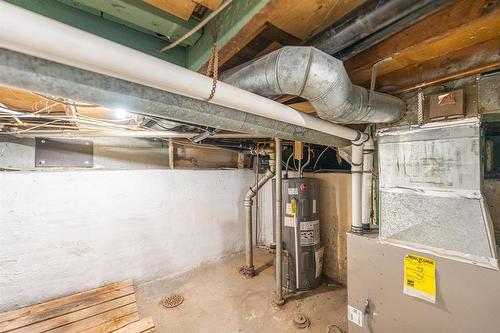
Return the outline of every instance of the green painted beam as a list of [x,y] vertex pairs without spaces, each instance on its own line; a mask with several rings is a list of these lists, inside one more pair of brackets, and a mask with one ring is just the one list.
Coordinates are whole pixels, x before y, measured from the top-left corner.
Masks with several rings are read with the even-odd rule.
[[187,49],[187,68],[197,71],[206,63],[210,56],[212,45],[212,35],[211,31],[215,30],[217,34],[217,45],[219,49],[225,45],[251,20],[253,16],[257,14],[270,0],[236,0],[215,17],[204,29],[204,33],[197,43]]
[[[165,37],[166,41],[175,41],[196,26],[199,22],[193,19],[186,21],[158,9],[140,0],[58,0],[59,1],[74,7],[103,17],[131,27],[138,30],[152,34],[158,34]],[[193,45],[201,36],[201,32],[196,32],[180,45],[187,46]]]
[[36,0],[5,0],[8,2],[69,25],[126,46],[175,64],[185,67],[186,63],[186,51],[184,47],[178,47],[162,54],[156,51],[165,45],[164,40],[126,26],[64,4],[56,0],[46,0],[42,1]]

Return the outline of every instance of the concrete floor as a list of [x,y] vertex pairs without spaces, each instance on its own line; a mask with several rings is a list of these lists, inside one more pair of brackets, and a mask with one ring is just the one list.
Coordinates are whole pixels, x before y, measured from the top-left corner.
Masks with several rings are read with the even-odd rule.
[[[328,333],[328,325],[336,325],[346,333],[346,323],[347,291],[342,287],[322,286],[314,291],[289,300],[284,306],[278,307],[272,304],[272,292],[274,288],[274,267],[272,263],[272,255],[263,250],[256,250],[254,260],[260,274],[249,280],[237,272],[244,262],[243,254],[231,256],[172,278],[153,281],[139,285],[136,289],[140,317],[152,316],[159,332],[181,332],[185,333],[196,332],[210,333],[237,332],[294,332],[299,331]],[[173,293],[183,294],[184,302],[176,308],[166,309],[161,306],[161,299]],[[292,321],[297,314],[305,314],[310,320],[310,327],[302,330],[295,328]]]

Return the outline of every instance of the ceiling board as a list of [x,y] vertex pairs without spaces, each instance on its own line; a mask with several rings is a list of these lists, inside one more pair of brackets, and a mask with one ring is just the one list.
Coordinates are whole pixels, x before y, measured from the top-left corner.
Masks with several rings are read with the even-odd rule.
[[367,85],[370,78],[372,64],[388,57],[392,58],[377,67],[377,72],[380,76],[389,74],[391,72],[400,70],[406,67],[425,62],[435,58],[442,57],[451,52],[472,46],[500,35],[500,9],[498,0],[478,0],[474,1],[464,0],[456,3],[436,13],[365,51],[346,61],[346,68],[351,78],[354,83]]
[[[222,65],[228,61],[253,40],[266,28],[266,24],[270,23],[283,32],[297,40],[302,41],[334,24],[351,12],[369,0],[272,0],[258,13],[219,51],[219,64]],[[258,55],[265,54],[265,49],[269,47],[273,50],[278,46],[275,44],[273,46],[265,45],[259,51]],[[291,44],[285,41],[280,42],[276,41],[278,44],[287,43],[283,45],[297,45],[297,43]],[[199,72],[204,72],[205,68],[204,65]]]
[[55,112],[65,112],[65,108],[62,104],[50,101],[42,97],[30,92],[20,90],[2,86],[0,86],[0,103],[1,103],[14,110],[27,111],[31,111],[35,112],[42,109],[47,107],[51,107],[51,110]]
[[[4,86],[0,86],[0,103],[14,110],[29,112],[36,112],[41,110],[45,110],[42,114],[46,114],[49,109],[51,114],[58,114],[62,113],[66,114],[67,110],[65,104],[57,102],[31,92],[12,88]],[[106,119],[114,119],[114,115],[111,109],[97,106],[86,106],[84,107],[77,107],[79,114],[85,116]]]
[[167,12],[176,16],[184,20],[188,20],[191,16],[196,6],[196,3],[190,0],[145,0],[143,1],[163,11]]
[[[105,19],[98,14],[94,14],[87,11],[76,8],[67,4],[68,1],[37,1],[15,0],[5,0],[8,2],[36,13],[58,21],[73,27],[101,37],[144,53],[181,66],[185,66],[185,60],[186,52],[185,48],[176,48],[162,53],[156,51],[165,45],[165,40],[156,37],[118,22]],[[177,19],[187,25],[184,21]]]
[[316,112],[312,105],[307,101],[303,102],[290,104],[288,106],[296,110],[301,111],[307,113],[314,113]]
[[201,5],[208,8],[208,9],[213,10],[217,9],[221,4],[224,1],[222,0],[195,0],[193,1],[200,5]]
[[[177,17],[158,9],[143,2],[135,2],[124,0],[109,0],[105,1],[97,0],[59,0],[59,1],[79,9],[92,13],[108,20],[127,25],[132,28],[152,35],[156,37],[162,36],[167,40],[176,40],[196,26],[197,21],[193,20],[189,21],[185,21]],[[184,41],[182,45],[193,45],[201,36],[201,32],[196,32]]]
[[283,31],[269,23],[266,24],[260,33],[245,46],[240,50],[229,60],[221,67],[222,71],[244,63],[277,49],[285,45],[297,45],[302,41]]
[[269,21],[278,28],[302,40],[308,39],[314,35],[324,30],[340,20],[353,10],[369,1],[367,0],[279,0],[278,11],[272,15]]
[[421,63],[406,67],[377,78],[377,90],[400,93],[452,80],[500,68],[500,36],[496,38],[465,48],[451,52],[443,56]]
[[[247,43],[242,43],[242,29],[248,32],[244,28],[250,24],[251,26],[255,17],[262,17],[262,13],[272,0],[241,0],[239,1],[234,1],[219,14],[212,19],[203,30],[210,32],[215,32],[217,37],[217,44],[219,48],[223,50],[228,44],[233,45],[230,41],[237,41],[242,46]],[[213,42],[213,37],[212,33],[204,33],[195,45],[191,47],[187,53],[187,68],[197,71],[202,71],[208,60],[212,52]],[[224,57],[224,52],[219,52],[219,64],[221,65],[230,58]],[[243,33],[243,37],[247,37],[246,33]]]

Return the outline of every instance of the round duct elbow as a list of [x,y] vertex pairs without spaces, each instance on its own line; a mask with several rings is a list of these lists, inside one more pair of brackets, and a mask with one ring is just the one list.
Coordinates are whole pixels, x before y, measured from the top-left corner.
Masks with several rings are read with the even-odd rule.
[[271,97],[285,94],[299,96],[309,101],[322,119],[337,123],[382,123],[391,122],[399,118],[405,108],[404,102],[398,98],[387,94],[379,93],[374,93],[369,104],[368,90],[352,84],[341,61],[313,47],[284,47],[260,58],[224,73],[222,81],[265,97]]

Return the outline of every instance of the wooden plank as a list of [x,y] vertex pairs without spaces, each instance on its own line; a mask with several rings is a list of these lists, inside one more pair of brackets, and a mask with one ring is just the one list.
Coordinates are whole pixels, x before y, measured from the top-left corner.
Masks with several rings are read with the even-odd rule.
[[[328,27],[334,24],[354,10],[369,0],[310,0],[306,1],[302,0],[272,0],[257,14],[234,36],[229,40],[219,52],[219,63],[221,66],[235,55],[265,29],[266,24],[270,23],[290,36],[299,40],[304,40],[309,38]],[[202,66],[199,72],[205,72],[205,66]],[[265,49],[270,45],[264,45]]]
[[316,112],[312,105],[311,106],[310,102],[306,101],[306,102],[295,103],[287,105],[294,109],[303,112],[308,113],[312,113]]
[[[84,329],[99,325],[101,324],[138,311],[135,302],[135,294],[133,294],[90,307],[47,320],[39,322],[10,331],[8,332],[17,333],[27,333],[51,331],[70,332],[72,331],[70,329],[64,330],[68,327],[78,327]],[[125,312],[114,310],[119,310],[122,308],[126,308]],[[88,323],[93,323],[92,325],[88,326]],[[63,330],[59,330],[62,326]],[[107,320],[102,320],[103,317]],[[85,324],[78,324],[85,322]]]
[[500,8],[498,0],[479,0],[475,1],[463,0],[457,2],[430,16],[399,33],[346,61],[345,65],[351,79],[354,83],[367,85],[370,78],[372,64],[383,59],[392,58],[377,67],[377,75],[382,75],[419,63],[443,56],[448,53],[494,38],[500,34]]
[[271,44],[264,49],[258,53],[256,57],[260,57],[267,54],[279,49],[282,47],[283,47],[283,45],[277,42],[272,42]]
[[176,16],[182,19],[187,20],[190,18],[196,6],[196,3],[190,0],[142,0],[145,2],[163,11],[167,12]]
[[282,95],[274,100],[279,103],[284,103],[296,97],[297,96],[291,95]]
[[211,10],[215,10],[216,9],[222,4],[223,0],[194,0],[196,3],[205,7],[206,7]]
[[[219,50],[219,66],[221,66],[232,59],[242,49],[256,37],[265,27],[264,25],[267,11],[265,9],[253,17],[249,23],[245,25],[245,27],[240,30],[237,35],[230,40],[223,48]],[[203,65],[198,72],[205,73],[207,64]],[[243,62],[238,61],[238,65],[244,62],[244,59]]]
[[51,304],[47,306],[43,304],[38,305],[37,312],[8,320],[0,322],[0,332],[4,332],[12,330],[65,315],[66,314],[85,309],[122,297],[129,296],[135,297],[134,294],[134,290],[133,286],[128,286],[120,289],[109,291],[105,290],[102,293],[90,296],[81,296],[77,299],[69,303],[59,305],[55,307]]
[[282,30],[275,26],[270,23],[267,23],[265,28],[259,36],[263,37],[274,42],[277,42],[283,45],[299,45],[301,42],[301,40],[283,30]]
[[86,298],[108,293],[129,287],[133,288],[132,279],[120,282],[114,283],[101,287],[86,291],[60,298],[47,302],[3,313],[0,313],[0,322],[7,321],[21,317],[32,316],[36,314],[54,309],[63,305],[73,303]]
[[115,331],[115,333],[141,333],[155,328],[155,326],[152,318],[148,317],[143,319],[139,321],[135,322]]
[[45,108],[50,106],[51,112],[65,113],[64,106],[62,104],[50,101],[48,101],[42,97],[30,92],[11,88],[9,87],[0,87],[0,102],[8,107],[16,110],[35,111]]
[[276,1],[278,4],[278,11],[272,14],[274,15],[268,21],[280,29],[302,40],[306,40],[336,23],[354,10],[364,4],[369,0],[310,0],[306,1],[302,0],[282,0]]
[[397,94],[456,79],[489,71],[500,68],[500,37],[449,53],[441,57],[436,58],[426,62],[409,66],[399,70],[391,72],[377,79],[377,89]]
[[119,308],[117,308],[76,322],[51,330],[45,332],[49,333],[61,333],[76,332],[80,332],[93,327],[98,326],[102,324],[113,320],[117,318],[123,317],[132,314],[137,313],[137,307],[135,303],[133,303]]
[[115,319],[111,321],[106,322],[100,325],[81,331],[81,333],[102,333],[113,332],[134,322],[139,321],[139,316],[137,312],[121,317]]

